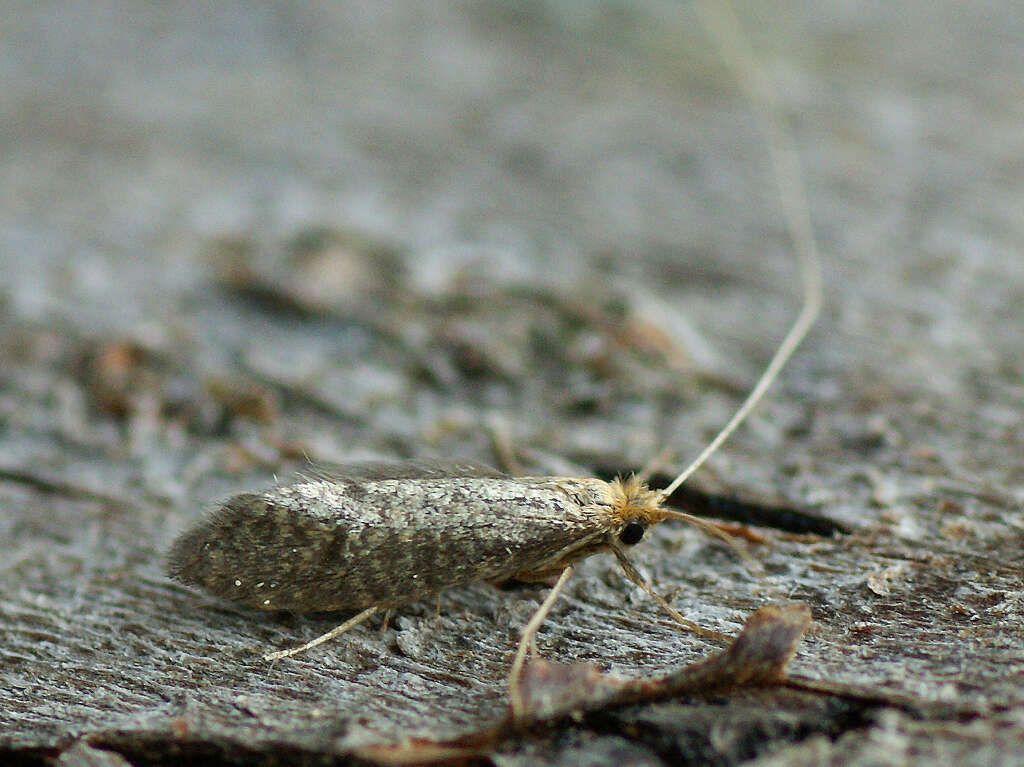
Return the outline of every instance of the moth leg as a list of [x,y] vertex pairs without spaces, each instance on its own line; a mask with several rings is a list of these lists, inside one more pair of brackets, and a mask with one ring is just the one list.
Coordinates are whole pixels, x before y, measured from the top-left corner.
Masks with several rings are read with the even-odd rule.
[[726,641],[732,641],[733,637],[716,631],[704,628],[693,622],[686,619],[668,603],[665,599],[655,592],[620,549],[613,546],[613,551],[627,577],[634,583],[639,586],[675,620],[698,636]]
[[[521,573],[516,575],[516,579],[526,583],[542,583],[553,588],[563,573],[564,568],[557,568],[526,574]],[[530,659],[537,657],[539,653],[537,648],[536,639],[536,630],[529,638],[529,644],[528,655]]]
[[332,639],[366,620],[380,609],[379,605],[365,609],[349,620],[302,646],[288,650],[280,651],[264,655],[263,661],[273,661],[285,657],[290,657],[317,646]]
[[558,579],[542,603],[524,628],[508,678],[509,696],[514,719],[520,719],[523,712],[523,702],[519,692],[520,677],[527,653],[534,644],[534,637],[551,609],[558,596],[574,570],[573,565],[568,565],[561,573]]

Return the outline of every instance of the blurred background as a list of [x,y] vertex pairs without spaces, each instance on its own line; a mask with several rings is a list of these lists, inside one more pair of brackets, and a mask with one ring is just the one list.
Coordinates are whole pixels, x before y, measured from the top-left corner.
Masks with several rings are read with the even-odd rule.
[[[365,449],[416,451],[451,406],[460,445],[489,413],[516,419],[621,407],[621,391],[641,397],[608,435],[598,426],[586,445],[551,444],[560,453],[608,447],[641,462],[668,438],[689,450],[706,436],[678,418],[696,375],[737,390],[747,386],[796,309],[793,269],[757,122],[686,3],[277,3],[270,6],[112,3],[6,4],[3,10],[0,183],[0,264],[5,327],[46,328],[77,344],[127,341],[164,355],[202,387],[223,374],[295,387],[356,419],[383,417],[390,447],[360,438]],[[826,249],[831,320],[800,367],[818,367],[807,384],[824,396],[900,362],[948,396],[991,365],[1011,364],[1017,329],[980,315],[1014,315],[1022,277],[1020,35],[1024,22],[1012,6],[840,3],[743,4],[743,22],[777,82],[806,161],[813,213]],[[557,379],[554,406],[535,381],[546,372]],[[322,448],[332,454],[352,452],[348,438]],[[823,371],[828,357],[847,357],[839,371]],[[536,443],[527,421],[515,439]],[[669,399],[652,410],[652,388]],[[922,355],[922,339],[943,356]],[[281,320],[281,304],[299,313]]]

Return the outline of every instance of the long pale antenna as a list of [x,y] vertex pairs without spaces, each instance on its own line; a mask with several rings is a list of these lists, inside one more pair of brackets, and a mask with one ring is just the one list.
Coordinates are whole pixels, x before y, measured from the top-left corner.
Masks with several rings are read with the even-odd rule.
[[743,36],[730,3],[701,0],[695,4],[706,29],[719,45],[723,58],[730,67],[751,104],[760,111],[768,133],[772,167],[788,232],[797,257],[803,289],[803,308],[749,395],[729,421],[689,466],[682,471],[661,493],[662,500],[667,498],[707,460],[746,418],[760,400],[815,322],[822,304],[821,261],[810,217],[801,164],[794,140],[781,114],[774,85]]

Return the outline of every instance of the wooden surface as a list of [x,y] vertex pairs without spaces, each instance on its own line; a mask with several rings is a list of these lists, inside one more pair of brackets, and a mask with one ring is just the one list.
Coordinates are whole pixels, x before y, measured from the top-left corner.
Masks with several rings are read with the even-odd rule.
[[[267,666],[260,654],[310,640],[340,616],[265,615],[213,600],[169,582],[161,560],[173,536],[217,500],[318,461],[446,456],[498,463],[510,453],[531,473],[638,471],[668,444],[673,468],[695,454],[736,407],[797,310],[794,272],[758,125],[690,11],[670,4],[398,3],[380,9],[313,3],[192,11],[101,2],[67,6],[59,15],[24,3],[3,8],[0,179],[0,755],[30,764],[322,763],[414,738],[455,739],[491,729],[506,716],[504,681],[516,639],[544,588],[466,587],[400,610],[383,632],[374,621],[313,652]],[[674,697],[536,726],[481,749],[496,764],[1024,764],[1024,256],[1023,16],[1014,4],[744,4],[743,22],[777,82],[804,158],[813,215],[827,253],[825,316],[753,419],[695,479],[694,489],[742,500],[764,542],[747,544],[762,573],[696,530],[666,522],[636,549],[636,564],[677,609],[704,626],[734,634],[758,607],[793,600],[808,604],[815,620],[791,664],[789,685]],[[538,636],[541,656],[638,679],[659,677],[718,652],[722,646],[681,632],[603,556],[584,564]]]

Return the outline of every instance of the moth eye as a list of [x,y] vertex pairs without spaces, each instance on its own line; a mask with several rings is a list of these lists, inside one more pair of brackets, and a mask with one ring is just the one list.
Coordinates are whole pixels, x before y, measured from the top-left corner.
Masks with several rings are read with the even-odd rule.
[[626,545],[633,545],[639,542],[643,537],[646,531],[646,526],[640,522],[634,521],[629,521],[619,533],[619,538],[620,542]]

